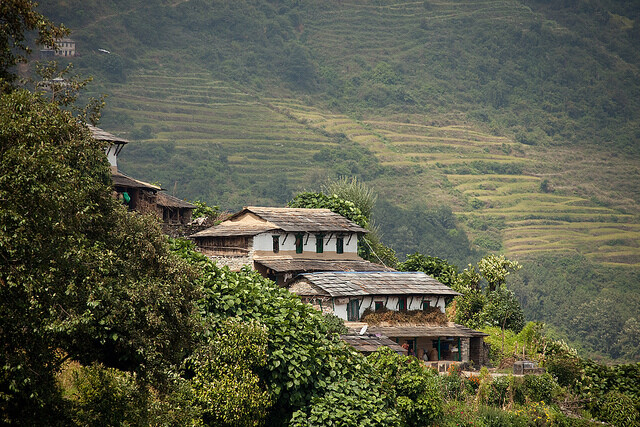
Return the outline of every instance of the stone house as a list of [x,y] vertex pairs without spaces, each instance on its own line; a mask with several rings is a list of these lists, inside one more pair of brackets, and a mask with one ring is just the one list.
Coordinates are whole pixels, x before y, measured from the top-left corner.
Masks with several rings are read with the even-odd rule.
[[274,207],[257,207],[249,206],[217,225],[190,236],[201,252],[213,259],[220,265],[225,265],[237,272],[243,265],[248,265],[283,287],[299,273],[315,271],[360,271],[385,270],[385,267],[364,260],[358,256],[358,238],[368,231],[346,218],[327,209],[280,208]]
[[[487,363],[483,342],[485,334],[448,321],[444,317],[445,304],[452,298],[460,294],[422,272],[373,271],[365,272],[341,272],[336,271],[299,274],[289,285],[289,290],[296,294],[322,312],[331,313],[345,320],[345,324],[353,333],[364,328],[369,335],[387,337],[400,345],[404,345],[410,355],[414,355],[440,371],[446,371],[452,363],[472,363],[477,366]],[[369,317],[362,317],[367,313],[381,313],[390,311],[404,314],[398,317],[391,315],[388,321],[368,321]],[[429,321],[420,320],[419,312],[440,313],[442,316],[432,315]]]

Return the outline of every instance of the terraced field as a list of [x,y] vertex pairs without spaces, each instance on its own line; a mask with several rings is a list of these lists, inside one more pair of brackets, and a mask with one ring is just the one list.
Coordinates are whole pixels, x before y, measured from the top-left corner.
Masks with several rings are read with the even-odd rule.
[[[578,188],[561,184],[574,181],[570,175],[573,169],[582,169],[588,176],[589,170],[582,157],[569,159],[561,149],[538,149],[485,133],[471,127],[450,125],[433,125],[375,120],[356,122],[344,116],[326,114],[289,102],[281,101],[278,105],[300,120],[330,132],[341,132],[374,152],[384,166],[399,173],[391,181],[386,177],[374,183],[380,193],[401,203],[409,203],[417,199],[431,204],[441,199],[454,202],[457,214],[464,219],[470,234],[477,244],[491,250],[502,249],[515,258],[546,252],[579,252],[597,262],[613,265],[640,265],[640,228],[637,203],[628,198],[605,206],[580,192]],[[638,172],[635,168],[635,176],[627,176],[629,189],[638,184]],[[633,168],[632,158],[621,166],[608,165],[609,168]],[[548,162],[554,155],[562,162]],[[614,189],[600,188],[601,193]]]
[[[429,205],[449,204],[463,221],[473,241],[479,246],[492,251],[504,251],[511,257],[525,257],[543,252],[578,252],[599,263],[640,266],[640,224],[637,213],[638,199],[615,194],[613,183],[593,183],[597,189],[575,187],[577,171],[588,174],[592,154],[530,147],[480,130],[469,125],[454,125],[450,119],[437,120],[415,115],[403,115],[400,121],[377,119],[357,121],[345,115],[330,113],[291,99],[263,98],[200,73],[172,76],[156,72],[145,72],[132,77],[110,97],[110,117],[126,117],[130,138],[146,126],[152,131],[142,142],[131,144],[122,154],[121,169],[141,179],[161,182],[166,188],[187,199],[200,198],[232,208],[251,203],[283,204],[292,192],[316,188],[326,177],[336,175],[335,162],[344,159],[342,149],[350,144],[362,147],[374,155],[384,172],[370,181],[381,196],[405,206],[420,201]],[[616,159],[615,169],[621,168],[632,188],[640,182],[640,175],[632,159]],[[562,160],[555,169],[548,160],[555,156]],[[328,150],[337,150],[332,157],[322,156]],[[593,193],[606,201],[594,200]]]
[[106,121],[108,127],[121,135],[140,142],[130,144],[121,156],[120,167],[125,172],[146,180],[159,181],[167,188],[188,199],[199,198],[214,200],[228,207],[237,207],[273,197],[274,189],[280,187],[282,194],[270,203],[282,203],[289,199],[293,191],[310,186],[311,182],[324,180],[327,175],[328,161],[317,157],[323,149],[344,151],[344,144],[338,144],[332,135],[321,132],[291,118],[272,105],[230,85],[211,79],[205,72],[174,76],[149,71],[129,77],[127,84],[116,89],[109,99]]

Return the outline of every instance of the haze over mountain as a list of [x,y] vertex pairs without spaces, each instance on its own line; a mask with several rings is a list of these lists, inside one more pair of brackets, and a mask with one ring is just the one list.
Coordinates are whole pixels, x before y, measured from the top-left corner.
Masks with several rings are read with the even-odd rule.
[[384,232],[384,240],[402,255],[416,251],[448,259],[461,267],[487,252],[502,252],[526,266],[511,282],[530,319],[541,320],[589,354],[629,359],[628,336],[640,341],[640,163],[640,50],[640,6],[634,1],[578,0],[378,1],[285,1],[139,0],[97,1],[59,0],[40,5],[42,13],[71,28],[79,56],[72,61],[79,72],[96,77],[91,92],[110,94],[100,127],[134,141],[122,153],[120,169],[137,178],[159,183],[179,197],[204,200],[228,210],[251,204],[282,205],[300,190],[315,190],[328,178],[355,175],[377,190],[380,199],[374,218]]

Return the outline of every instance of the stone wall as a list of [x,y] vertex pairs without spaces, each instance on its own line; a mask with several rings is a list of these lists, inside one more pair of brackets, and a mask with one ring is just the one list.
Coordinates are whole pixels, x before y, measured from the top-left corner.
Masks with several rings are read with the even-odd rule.
[[216,256],[208,255],[204,249],[200,251],[216,263],[219,267],[227,266],[232,271],[240,271],[244,265],[248,265],[253,269],[253,262],[251,256],[240,256],[234,257]]

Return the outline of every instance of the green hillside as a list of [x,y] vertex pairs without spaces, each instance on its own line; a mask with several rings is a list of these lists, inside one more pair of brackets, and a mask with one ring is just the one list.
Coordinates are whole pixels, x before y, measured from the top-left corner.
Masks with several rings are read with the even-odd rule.
[[[460,265],[484,252],[501,252],[530,266],[513,283],[529,318],[548,321],[569,339],[580,340],[592,332],[564,326],[585,300],[624,299],[630,304],[616,310],[622,323],[640,312],[636,276],[640,266],[640,88],[638,48],[640,8],[624,1],[582,0],[557,2],[501,0],[465,2],[435,1],[403,2],[390,0],[301,2],[295,1],[88,1],[66,0],[43,5],[43,12],[73,28],[80,56],[73,60],[77,70],[97,77],[91,91],[110,94],[100,127],[133,140],[121,154],[120,169],[138,178],[159,183],[170,192],[187,199],[201,199],[231,210],[250,204],[283,204],[297,191],[316,189],[328,178],[356,175],[374,188],[382,201],[375,215],[385,239],[401,256],[416,250],[450,258]],[[561,323],[556,302],[551,299],[555,286],[569,308]],[[594,273],[555,281],[577,264]],[[447,208],[457,216],[458,224],[448,224]],[[621,355],[600,347],[601,354],[616,357]],[[565,292],[576,286],[584,293]],[[586,343],[587,351],[598,345]]]

